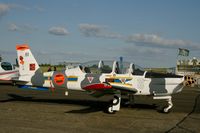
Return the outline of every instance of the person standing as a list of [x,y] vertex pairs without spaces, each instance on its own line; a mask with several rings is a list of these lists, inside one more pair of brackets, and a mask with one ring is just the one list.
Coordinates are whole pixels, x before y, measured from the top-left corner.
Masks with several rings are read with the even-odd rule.
[[47,71],[49,72],[52,71],[51,68],[51,67],[50,65]]

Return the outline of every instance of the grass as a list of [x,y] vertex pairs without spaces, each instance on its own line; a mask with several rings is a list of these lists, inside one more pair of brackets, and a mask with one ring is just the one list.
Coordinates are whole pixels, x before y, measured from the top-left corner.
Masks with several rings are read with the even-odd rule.
[[167,73],[167,68],[147,68],[144,70],[149,71],[159,73]]
[[[47,72],[50,66],[40,66],[40,67],[42,71],[43,72]],[[55,66],[57,71],[61,71],[65,69],[65,67],[63,66]],[[53,71],[54,70],[54,66],[51,66],[51,70]]]

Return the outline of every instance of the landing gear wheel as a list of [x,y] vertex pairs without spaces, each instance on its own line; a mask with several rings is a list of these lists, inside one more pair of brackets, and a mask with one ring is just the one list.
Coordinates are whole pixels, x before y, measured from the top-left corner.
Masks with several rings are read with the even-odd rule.
[[166,105],[163,109],[162,107],[162,111],[161,109],[160,112],[165,113],[169,113],[170,112],[172,107],[173,107],[172,98],[171,96],[159,96],[161,97],[157,96],[159,97],[154,97],[154,99],[165,99],[167,102],[167,107]]
[[170,112],[173,105],[172,103],[172,99],[170,97],[168,100],[167,98],[168,106],[164,107],[163,109],[163,113],[169,113]]
[[107,110],[107,111],[109,114],[113,114],[117,111],[114,111],[112,105],[110,105]]
[[112,101],[112,104],[115,105],[119,104],[119,98],[115,96],[114,97]]
[[167,114],[170,113],[171,109],[168,109],[168,107],[164,107],[162,110],[162,112]]
[[115,93],[113,99],[111,100],[109,105],[107,109],[107,111],[109,114],[113,114],[118,111],[120,110],[121,97],[121,93],[120,92],[116,94]]

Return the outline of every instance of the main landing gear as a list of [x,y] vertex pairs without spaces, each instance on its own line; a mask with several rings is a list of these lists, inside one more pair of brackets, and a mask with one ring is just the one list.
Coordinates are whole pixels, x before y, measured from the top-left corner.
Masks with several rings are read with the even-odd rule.
[[167,103],[168,101],[168,106],[163,108],[163,112],[165,113],[169,113],[173,105],[172,100],[172,98],[166,99]]
[[[112,100],[111,99],[111,103],[108,107],[107,110],[108,113],[112,114],[120,110],[121,98],[121,94],[120,92],[115,94],[114,95],[114,96]],[[172,100],[172,96],[154,96],[153,99],[157,99],[162,100],[162,99],[167,101],[168,105],[167,106],[163,108],[162,112],[165,113],[169,113],[171,109],[173,106]],[[129,95],[129,100],[128,104],[134,104],[134,95]]]
[[153,99],[165,99],[167,101],[168,105],[167,106],[163,108],[162,112],[165,113],[169,113],[172,107],[173,107],[172,98],[171,96],[154,96]]
[[120,92],[116,94],[114,94],[113,101],[112,99],[111,103],[107,109],[107,112],[111,114],[112,114],[120,110],[121,98],[121,93]]
[[129,94],[128,95],[128,101],[127,101],[123,104],[127,107],[132,107],[135,103],[134,96],[135,95],[131,93]]

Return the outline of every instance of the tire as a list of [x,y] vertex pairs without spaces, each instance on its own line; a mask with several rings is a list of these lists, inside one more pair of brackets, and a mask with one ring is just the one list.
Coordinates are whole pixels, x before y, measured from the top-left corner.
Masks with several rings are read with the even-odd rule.
[[162,111],[162,112],[166,114],[170,113],[171,109],[169,109],[167,110],[165,106]]
[[114,114],[116,112],[112,110],[112,105],[110,105],[107,109],[107,113],[112,114]]
[[119,97],[115,96],[114,97],[113,102],[112,100],[113,105],[115,105],[119,104]]

